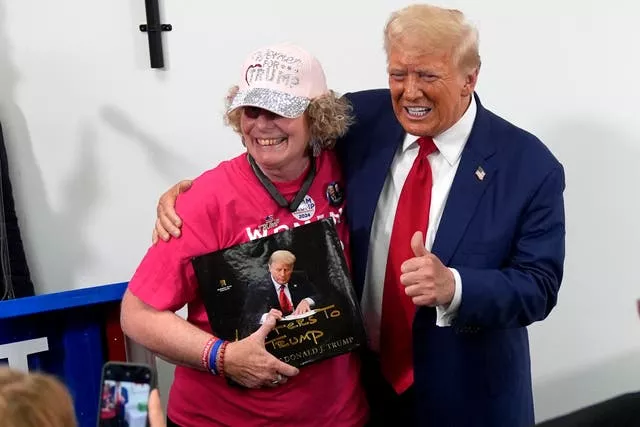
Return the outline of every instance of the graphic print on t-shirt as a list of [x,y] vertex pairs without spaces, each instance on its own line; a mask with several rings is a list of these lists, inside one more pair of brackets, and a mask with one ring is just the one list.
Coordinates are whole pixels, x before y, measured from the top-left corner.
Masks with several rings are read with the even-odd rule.
[[[307,219],[301,223],[295,222],[290,226],[286,224],[280,224],[280,219],[274,219],[274,215],[266,215],[263,222],[261,224],[257,224],[253,227],[246,227],[246,233],[250,241],[264,237],[268,235],[288,230],[302,225],[311,223],[313,220],[317,221],[327,217],[325,214],[319,214],[313,219]],[[327,216],[333,220],[336,225],[341,224],[342,220],[343,207],[338,208],[340,209],[330,209]],[[268,222],[271,226],[267,226]]]
[[316,205],[313,199],[307,193],[297,209],[292,213],[295,218],[301,221],[306,221],[311,219],[315,213]]

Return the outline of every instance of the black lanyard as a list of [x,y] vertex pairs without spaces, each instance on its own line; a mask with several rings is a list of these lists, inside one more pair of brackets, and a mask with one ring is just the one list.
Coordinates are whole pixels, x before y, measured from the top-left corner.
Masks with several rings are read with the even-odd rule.
[[261,170],[251,155],[247,154],[248,160],[256,176],[273,199],[277,202],[280,207],[287,208],[292,212],[295,212],[307,193],[316,175],[315,162],[315,158],[311,155],[309,170],[301,187],[291,203],[286,200],[269,179]]

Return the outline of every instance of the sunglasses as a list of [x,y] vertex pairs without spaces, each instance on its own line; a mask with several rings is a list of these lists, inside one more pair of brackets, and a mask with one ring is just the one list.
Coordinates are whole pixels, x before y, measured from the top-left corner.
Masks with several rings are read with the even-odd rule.
[[267,110],[258,107],[248,106],[243,108],[243,112],[246,117],[250,119],[257,119],[260,115],[264,115],[265,119],[273,120],[283,117]]

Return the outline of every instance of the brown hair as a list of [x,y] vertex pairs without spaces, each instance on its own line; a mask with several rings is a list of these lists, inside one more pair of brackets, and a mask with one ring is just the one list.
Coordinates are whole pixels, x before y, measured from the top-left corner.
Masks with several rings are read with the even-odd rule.
[[0,367],[0,421],[3,427],[76,427],[77,423],[72,399],[66,387],[56,378],[48,374],[40,373],[24,373]]
[[[310,129],[311,139],[310,144],[316,151],[319,149],[328,149],[334,146],[336,139],[344,135],[353,123],[352,111],[352,107],[345,97],[340,97],[333,91],[329,91],[328,93],[312,100],[307,108],[305,112],[307,116]],[[240,119],[242,112],[242,108],[237,108],[231,111],[227,111],[224,116],[224,122],[236,132],[240,134]],[[227,109],[238,90],[238,86],[234,86],[229,91],[225,101]]]
[[429,50],[447,49],[458,69],[464,73],[469,72],[480,67],[479,38],[477,29],[467,21],[463,13],[459,10],[443,8],[426,4],[415,4],[397,11],[391,14],[384,29],[384,45],[387,56],[394,46],[420,53],[429,53]]

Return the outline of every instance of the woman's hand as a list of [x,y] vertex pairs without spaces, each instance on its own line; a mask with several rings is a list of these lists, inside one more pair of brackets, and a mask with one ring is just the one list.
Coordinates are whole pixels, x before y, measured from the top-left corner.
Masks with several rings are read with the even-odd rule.
[[249,388],[274,387],[286,383],[287,379],[298,374],[298,369],[281,361],[267,351],[265,347],[265,340],[270,331],[275,327],[277,319],[283,315],[277,310],[272,309],[259,329],[251,335],[239,341],[228,343],[224,357],[224,374],[241,385]]

